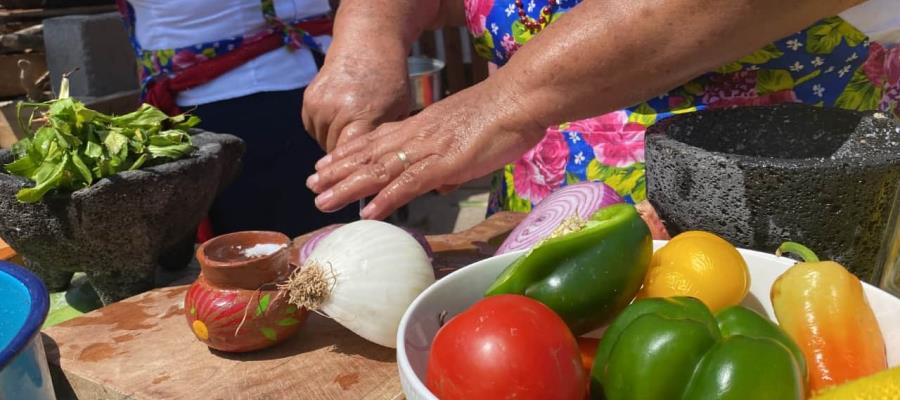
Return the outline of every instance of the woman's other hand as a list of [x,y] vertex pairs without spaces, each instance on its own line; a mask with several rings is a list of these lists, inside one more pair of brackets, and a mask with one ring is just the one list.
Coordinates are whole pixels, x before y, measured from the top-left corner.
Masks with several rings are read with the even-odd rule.
[[543,137],[545,125],[526,120],[528,115],[518,110],[517,102],[510,100],[517,97],[511,86],[495,87],[489,80],[430,106],[420,113],[401,122],[383,124],[370,134],[358,137],[343,143],[317,164],[317,173],[307,180],[307,186],[320,195],[316,199],[317,208],[327,212],[339,209],[357,199],[378,194],[361,212],[361,217],[367,219],[382,219],[398,208],[422,194],[435,189],[444,190],[490,173],[510,162],[533,146]]
[[352,138],[369,133],[382,123],[399,120],[408,115],[409,109],[409,94],[406,59],[403,55],[388,57],[385,52],[365,52],[331,56],[306,91],[302,111],[303,122],[307,129],[324,149],[330,152],[340,143]]
[[424,30],[447,25],[459,25],[464,23],[464,9],[462,0],[343,0],[336,14],[333,42],[329,48],[323,68],[306,90],[302,112],[302,120],[308,131],[328,153],[339,144],[371,132],[380,124],[401,119],[409,114],[410,95],[409,91],[407,58],[412,44]]

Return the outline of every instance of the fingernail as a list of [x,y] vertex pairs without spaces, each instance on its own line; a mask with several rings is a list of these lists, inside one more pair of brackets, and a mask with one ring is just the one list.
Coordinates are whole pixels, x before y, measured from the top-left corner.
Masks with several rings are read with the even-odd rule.
[[319,174],[314,174],[309,177],[308,178],[306,182],[306,186],[311,189],[318,183],[320,179],[318,175]]
[[315,202],[316,206],[320,208],[325,204],[332,198],[334,194],[332,190],[327,190],[327,191],[323,193],[315,198]]
[[319,169],[324,167],[330,163],[333,157],[329,154],[321,158],[315,165],[315,169]]
[[367,204],[360,213],[360,217],[363,219],[368,219],[375,213],[376,209],[376,207],[371,203]]

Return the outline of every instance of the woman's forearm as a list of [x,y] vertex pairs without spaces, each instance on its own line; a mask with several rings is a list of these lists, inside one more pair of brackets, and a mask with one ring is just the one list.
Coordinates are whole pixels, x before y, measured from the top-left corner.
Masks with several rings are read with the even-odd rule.
[[[402,56],[404,60],[412,44],[424,30],[442,26],[460,24],[464,13],[463,0],[342,0],[336,16],[334,31],[334,39],[330,51],[357,53],[364,53],[370,50],[385,56]],[[389,46],[371,46],[372,42],[389,43]]]
[[774,41],[804,28],[817,20],[843,11],[862,0],[620,0],[585,0],[520,49],[508,64],[489,79],[494,87],[506,91],[506,98],[518,111],[506,115],[505,125],[512,129],[528,131],[530,139],[535,140],[542,136],[545,127],[568,121],[586,118],[629,106],[666,92],[701,74],[738,59]]

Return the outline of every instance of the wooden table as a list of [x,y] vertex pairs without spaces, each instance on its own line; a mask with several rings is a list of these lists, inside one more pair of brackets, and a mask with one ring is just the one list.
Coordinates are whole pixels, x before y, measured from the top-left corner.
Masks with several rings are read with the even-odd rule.
[[80,6],[52,8],[18,9],[0,9],[0,22],[28,20],[40,20],[54,17],[70,15],[95,14],[116,11],[116,5],[94,5],[92,6]]
[[[329,319],[313,314],[297,336],[273,348],[249,354],[235,355],[212,351],[193,337],[183,316],[183,299],[187,286],[179,285],[154,290],[102,308],[45,330],[43,336],[56,390],[61,399],[339,399],[403,399],[393,350],[367,342]],[[470,230],[455,234],[432,236],[427,238],[435,251],[436,275],[440,277],[460,267],[492,255],[499,242],[522,218],[523,214],[499,213]],[[308,235],[295,240],[303,243]]]
[[0,237],[0,261],[11,261],[15,263],[21,264],[21,259],[17,255],[14,249],[13,249],[5,242]]

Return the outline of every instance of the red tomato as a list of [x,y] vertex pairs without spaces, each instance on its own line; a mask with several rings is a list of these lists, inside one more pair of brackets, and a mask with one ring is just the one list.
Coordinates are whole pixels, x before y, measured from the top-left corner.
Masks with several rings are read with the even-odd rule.
[[529,399],[552,400],[581,400],[585,398],[586,378],[577,342],[562,319],[549,308],[538,301],[519,295],[498,295],[485,298],[452,319],[438,331],[431,348],[426,380],[427,387],[441,400],[464,399],[470,400],[514,398],[521,400]]

